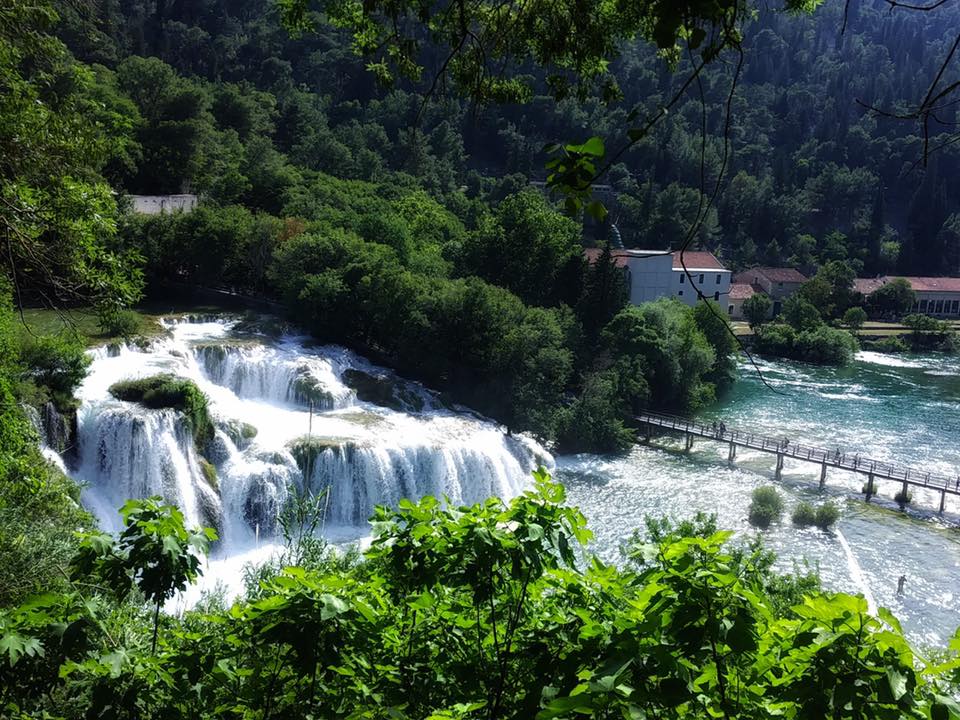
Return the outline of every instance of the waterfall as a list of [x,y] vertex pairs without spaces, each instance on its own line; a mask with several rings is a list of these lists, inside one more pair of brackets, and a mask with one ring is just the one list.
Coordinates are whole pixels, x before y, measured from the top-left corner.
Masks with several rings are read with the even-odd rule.
[[[510,498],[522,491],[533,468],[550,457],[530,439],[506,436],[491,423],[468,413],[445,408],[429,391],[399,378],[340,347],[309,347],[293,335],[267,341],[232,332],[232,321],[167,322],[169,334],[145,347],[120,345],[93,351],[91,371],[80,389],[77,478],[86,485],[84,500],[108,528],[118,527],[117,509],[128,499],[159,495],[182,508],[188,523],[216,527],[227,550],[253,544],[255,536],[276,537],[278,516],[293,490],[330,491],[327,526],[365,527],[375,505],[395,505],[403,498],[418,499],[428,494],[459,504],[479,502],[491,496]],[[193,381],[207,396],[216,429],[214,438],[198,449],[182,415],[175,410],[154,410],[112,398],[108,388],[120,379],[148,377],[159,372],[171,373]]]
[[325,449],[306,461],[304,470],[308,475],[307,488],[314,492],[326,491],[330,493],[328,522],[337,525],[357,525],[369,518],[375,505],[395,506],[403,498],[418,500],[427,495],[448,499],[455,505],[477,503],[494,496],[509,498],[520,493],[530,469],[530,457],[523,445],[508,438],[486,438],[487,442],[456,442],[443,447],[420,445],[365,446],[348,443]]
[[142,498],[158,495],[179,507],[190,525],[221,525],[219,498],[203,477],[190,429],[180,414],[172,410],[146,410],[130,402],[107,407],[81,423],[80,443],[82,448],[81,475],[89,484],[87,491],[97,495],[97,504],[110,503],[113,508],[120,507],[128,498]]
[[304,405],[312,404],[319,410],[329,410],[351,406],[354,398],[353,392],[339,381],[332,364],[326,359],[294,356],[263,345],[204,344],[193,348],[195,358],[207,377],[214,383],[229,388],[241,398],[269,400]]

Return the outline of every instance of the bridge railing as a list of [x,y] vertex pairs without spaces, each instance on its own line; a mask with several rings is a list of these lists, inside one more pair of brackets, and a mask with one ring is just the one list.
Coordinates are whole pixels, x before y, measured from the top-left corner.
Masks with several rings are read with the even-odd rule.
[[722,434],[712,426],[675,415],[655,413],[646,413],[636,416],[637,420],[670,429],[693,433],[722,441],[733,442],[753,448],[780,453],[793,458],[828,464],[838,468],[871,473],[890,479],[901,480],[934,488],[952,488],[960,492],[960,476],[953,478],[894,465],[857,454],[851,456],[836,449],[832,451],[828,449],[777,439],[758,432],[728,429]]

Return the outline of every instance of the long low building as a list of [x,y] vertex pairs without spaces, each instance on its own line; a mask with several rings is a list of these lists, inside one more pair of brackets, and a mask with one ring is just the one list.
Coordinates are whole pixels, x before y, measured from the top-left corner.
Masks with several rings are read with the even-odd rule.
[[[727,312],[732,273],[711,253],[706,251],[695,251],[673,252],[660,250],[616,249],[610,252],[617,265],[623,269],[628,283],[630,302],[635,305],[665,297],[674,297],[691,306],[695,305],[701,297],[714,300]],[[600,257],[602,249],[592,248],[585,251],[588,261],[593,263]]]
[[[912,309],[913,313],[942,317],[960,317],[960,278],[952,277],[930,277],[902,276],[910,285],[916,295],[916,301]],[[854,282],[855,290],[868,298],[875,291],[892,280],[898,279],[898,276],[883,276],[875,278],[857,278]]]

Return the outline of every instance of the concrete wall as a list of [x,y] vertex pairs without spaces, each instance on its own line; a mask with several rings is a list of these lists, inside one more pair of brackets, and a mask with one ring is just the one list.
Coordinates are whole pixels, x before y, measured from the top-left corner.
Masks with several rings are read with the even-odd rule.
[[174,212],[189,212],[197,206],[198,200],[197,195],[187,194],[157,196],[147,195],[133,195],[129,196],[132,202],[134,212],[141,214],[160,214]]
[[628,257],[626,261],[630,291],[630,303],[636,305],[672,295],[672,257],[668,254],[640,257]]

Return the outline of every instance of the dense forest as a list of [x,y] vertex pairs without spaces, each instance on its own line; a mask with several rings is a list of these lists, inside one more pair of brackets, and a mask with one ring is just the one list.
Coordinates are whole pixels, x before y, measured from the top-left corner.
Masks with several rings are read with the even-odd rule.
[[[651,46],[627,45],[611,69],[623,99],[611,105],[598,98],[555,100],[532,67],[534,96],[524,105],[475,104],[439,92],[427,103],[416,85],[383,88],[353,52],[349,34],[325,26],[292,38],[281,26],[270,2],[229,3],[105,2],[95,13],[65,6],[59,32],[78,59],[94,68],[98,98],[125,122],[105,173],[116,188],[138,193],[200,192],[210,201],[311,220],[309,170],[345,179],[396,183],[391,173],[403,172],[471,227],[470,201],[496,201],[545,176],[543,147],[550,142],[604,137],[611,149],[622,146],[630,109],[654,110],[672,94],[684,72],[672,73]],[[960,199],[948,182],[959,170],[957,145],[949,143],[957,109],[949,104],[937,113],[932,129],[934,152],[924,168],[919,124],[880,116],[865,105],[896,113],[916,105],[947,55],[960,11],[948,3],[936,13],[890,12],[886,1],[852,2],[843,35],[843,2],[828,3],[804,19],[762,9],[745,30],[745,62],[732,105],[732,153],[722,194],[695,238],[736,269],[753,263],[794,265],[809,273],[825,260],[847,260],[861,273],[951,274],[960,271]],[[720,168],[726,96],[733,69],[717,66],[692,88],[650,135],[625,153],[602,180],[612,185],[611,217],[628,246],[662,248],[678,243],[695,213],[701,186],[709,188]],[[705,122],[709,135],[701,168],[701,130]],[[423,64],[434,71],[442,59],[429,57]],[[956,71],[949,68],[942,84],[949,85]],[[603,238],[604,227],[587,234]]]

